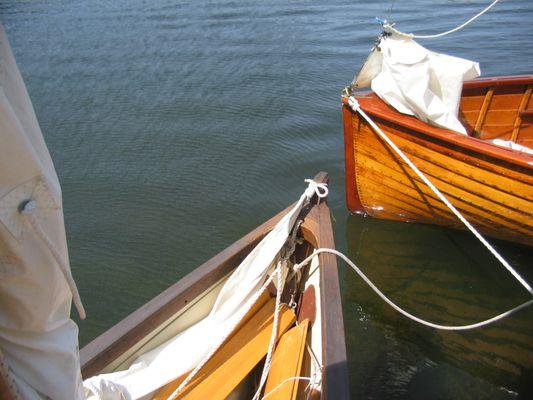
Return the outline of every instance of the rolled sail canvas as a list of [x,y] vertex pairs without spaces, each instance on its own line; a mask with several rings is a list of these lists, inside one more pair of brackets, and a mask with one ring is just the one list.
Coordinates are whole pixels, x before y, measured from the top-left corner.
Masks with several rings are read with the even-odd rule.
[[81,377],[78,352],[78,328],[70,318],[72,295],[66,280],[49,248],[20,213],[21,206],[31,200],[36,204],[32,215],[51,245],[67,266],[69,265],[64,225],[60,185],[25,86],[16,64],[3,28],[0,25],[0,347],[24,399],[33,399],[43,395],[56,400],[71,400],[82,398]]

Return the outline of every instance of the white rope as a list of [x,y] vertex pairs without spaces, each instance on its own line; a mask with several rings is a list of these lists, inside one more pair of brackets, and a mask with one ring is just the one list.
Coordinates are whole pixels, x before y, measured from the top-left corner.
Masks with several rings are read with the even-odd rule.
[[197,374],[200,370],[211,358],[228,337],[233,334],[236,327],[259,298],[262,293],[266,290],[268,286],[273,280],[274,275],[272,273],[258,291],[248,302],[247,306],[242,309],[240,316],[236,320],[231,329],[228,330],[226,335],[225,335],[213,346],[211,348],[209,352],[197,365],[189,374],[186,378],[174,391],[166,400],[175,400],[179,394],[185,387]]
[[273,389],[263,396],[261,400],[267,399],[266,398],[271,395],[278,390],[285,384],[291,381],[296,380],[302,380],[309,381],[311,385],[313,382],[312,378],[307,377],[295,376],[296,377],[291,377],[287,378],[279,384]]
[[453,331],[469,330],[481,327],[493,323],[506,317],[532,304],[533,304],[533,299],[530,300],[512,309],[489,319],[476,323],[467,325],[455,326],[442,325],[430,322],[417,317],[401,308],[393,302],[375,286],[365,274],[346,256],[340,252],[334,249],[322,248],[318,248],[313,253],[300,263],[295,265],[293,269],[301,269],[311,261],[313,257],[321,253],[328,253],[333,254],[343,259],[370,287],[374,292],[388,304],[397,311],[408,318],[417,322],[423,325],[437,329]]
[[328,188],[326,183],[318,183],[311,179],[305,179],[304,181],[309,184],[309,185],[305,192],[307,196],[310,199],[315,193],[319,199],[319,200],[328,196]]
[[[266,290],[268,286],[273,280],[275,273],[272,273],[258,291],[249,301],[247,305],[243,309],[232,328],[227,331],[226,335],[213,346],[211,348],[207,355],[203,357],[194,369],[189,374],[186,378],[174,391],[166,400],[175,400],[179,394],[185,387],[197,374],[201,369],[209,360],[229,336],[231,335],[238,324],[259,298],[262,293]],[[309,178],[305,180],[309,185],[305,192],[308,201],[316,194],[319,199],[326,197],[328,193],[327,185],[323,183],[317,183]],[[295,236],[297,229],[296,227],[293,232],[291,247],[285,259],[287,259],[294,250],[295,246]],[[276,324],[278,305],[278,295],[282,296],[278,289],[274,320],[274,324]],[[284,260],[279,260],[277,267],[279,267],[279,263]]]
[[469,222],[433,184],[416,166],[404,153],[374,122],[361,108],[358,101],[351,95],[348,99],[349,104],[354,111],[359,113],[370,125],[378,135],[381,138],[386,142],[419,177],[455,215],[475,236],[522,285],[529,293],[533,295],[533,290],[527,281],[520,276],[520,275],[489,243]]
[[258,400],[262,390],[263,386],[265,383],[270,369],[274,348],[276,341],[279,325],[279,314],[281,306],[281,295],[283,291],[284,282],[282,273],[281,269],[282,265],[281,259],[277,267],[275,272],[277,275],[277,289],[273,325],[270,339],[267,353],[261,377],[258,387],[254,396],[252,400]]
[[23,208],[20,212],[22,216],[26,219],[37,235],[42,241],[48,249],[57,263],[68,285],[73,297],[73,302],[78,312],[79,316],[82,320],[86,318],[86,313],[83,305],[75,282],[69,270],[68,266],[64,261],[56,249],[54,245],[49,239],[37,220],[33,214],[33,212],[36,208],[36,203],[32,200],[24,204]]
[[383,25],[384,28],[389,31],[405,37],[421,39],[428,39],[442,37],[455,32],[463,28],[487,12],[495,5],[501,0],[495,0],[488,6],[480,12],[462,24],[450,30],[438,34],[428,35],[420,35],[409,33],[405,33],[398,30],[393,27],[394,24],[391,24],[385,21]]

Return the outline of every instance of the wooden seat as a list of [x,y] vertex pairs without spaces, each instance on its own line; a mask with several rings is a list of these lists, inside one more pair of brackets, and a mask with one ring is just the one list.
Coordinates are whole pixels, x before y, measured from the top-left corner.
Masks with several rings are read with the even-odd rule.
[[[275,300],[270,298],[267,302],[254,312],[245,323],[240,324],[236,331],[219,349],[184,389],[178,397],[180,399],[225,399],[266,355],[272,329]],[[293,311],[285,305],[281,306],[279,318],[278,338],[294,324],[296,317]],[[162,388],[153,399],[166,400],[187,376],[182,376]]]
[[310,321],[306,319],[285,333],[281,338],[274,352],[270,369],[265,388],[265,395],[269,393],[276,388],[278,388],[268,396],[268,400],[285,400],[296,399],[298,395],[300,386],[307,386],[307,381],[291,380],[284,382],[287,378],[302,376],[307,335]]

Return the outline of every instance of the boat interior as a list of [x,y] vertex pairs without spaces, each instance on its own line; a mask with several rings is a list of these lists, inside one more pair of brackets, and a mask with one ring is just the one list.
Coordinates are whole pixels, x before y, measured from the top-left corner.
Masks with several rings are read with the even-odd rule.
[[[288,274],[281,298],[282,304],[279,315],[278,341],[272,356],[271,365],[261,398],[271,392],[267,399],[279,399],[320,398],[320,384],[322,373],[322,346],[321,300],[319,257],[315,257],[313,262],[296,274]],[[272,283],[216,352],[179,394],[178,399],[251,399],[256,391],[262,372],[272,332],[276,292],[275,287]],[[222,278],[207,286],[208,279],[200,279],[194,284],[203,286],[196,296],[170,316],[139,336],[141,340],[131,341],[131,345],[120,345],[119,356],[107,359],[102,353],[102,341],[106,341],[106,333],[82,350],[82,371],[85,378],[98,374],[125,370],[142,354],[155,348],[207,316],[212,308],[219,292],[233,270],[253,247],[260,241],[262,235],[241,249],[232,259],[232,265]],[[299,241],[289,261],[293,263],[299,262],[312,253],[317,244],[314,228],[305,221],[298,230]],[[188,374],[167,384],[150,398],[167,400]],[[315,383],[312,389],[308,382],[312,377]],[[303,379],[288,379],[294,377],[306,377]],[[98,351],[99,355],[87,355]]]
[[459,113],[460,119],[470,136],[485,140],[499,139],[512,142],[533,149],[533,101],[532,94],[533,76],[514,77],[478,79],[464,83]]

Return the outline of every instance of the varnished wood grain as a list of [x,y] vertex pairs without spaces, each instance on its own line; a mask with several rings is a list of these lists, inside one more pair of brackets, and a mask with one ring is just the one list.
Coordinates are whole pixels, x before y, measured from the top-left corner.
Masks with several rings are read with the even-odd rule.
[[[484,234],[533,246],[533,157],[519,152],[501,148],[481,140],[424,124],[412,117],[400,114],[372,94],[365,94],[359,100],[361,106],[418,167],[473,224]],[[431,191],[375,133],[371,127],[345,105],[345,140],[351,140],[350,151],[346,150],[346,157],[352,158],[346,165],[347,188],[356,186],[357,201],[367,214],[380,218],[438,224],[463,229],[462,225]],[[461,107],[466,107],[461,115],[468,115],[471,132],[482,137],[510,139],[515,134],[518,142],[530,143],[533,130],[529,124],[521,122],[524,109],[529,106],[533,77],[520,78],[490,79],[465,83]],[[350,211],[359,211],[360,207],[352,209],[354,198],[347,202]],[[350,176],[355,176],[354,181],[348,181]]]
[[265,395],[271,393],[267,398],[270,400],[293,400],[297,399],[298,391],[298,386],[307,386],[307,381],[290,380],[285,382],[288,378],[303,376],[303,363],[306,345],[307,334],[309,327],[309,320],[305,319],[298,325],[292,328],[281,337],[273,355],[269,374],[266,382],[264,391]]
[[[275,305],[275,299],[271,299],[254,314],[232,335],[200,370],[190,383],[185,386],[177,398],[185,400],[202,400],[206,399],[219,400],[225,399],[262,359],[266,355],[272,331]],[[295,321],[296,317],[293,311],[285,305],[281,305],[279,317],[279,328],[277,334],[277,338],[284,334]],[[182,382],[182,377],[161,389],[154,398],[154,400],[166,400]]]

